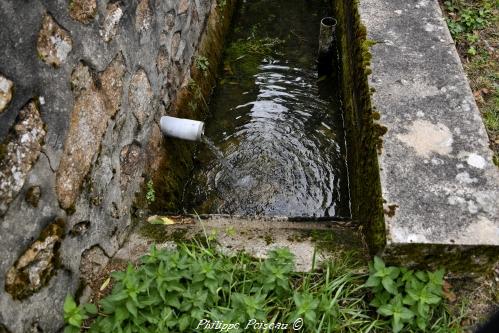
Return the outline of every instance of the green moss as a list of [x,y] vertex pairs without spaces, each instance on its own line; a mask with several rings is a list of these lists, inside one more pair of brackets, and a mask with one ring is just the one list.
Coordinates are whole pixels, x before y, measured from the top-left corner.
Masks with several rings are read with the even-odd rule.
[[461,246],[437,244],[405,244],[392,247],[383,253],[383,257],[386,262],[392,265],[397,265],[421,269],[429,269],[433,270],[442,267],[451,273],[463,273],[469,275],[479,273],[484,273],[490,270],[496,262],[499,255],[499,251],[497,247],[493,246]]
[[493,162],[495,165],[499,167],[499,153],[496,152],[493,157]]
[[[61,218],[56,218],[53,222],[44,228],[37,239],[25,253],[31,253],[24,260],[30,258],[31,262],[27,265],[19,265],[19,257],[14,266],[16,269],[14,279],[5,283],[5,291],[12,295],[13,299],[23,299],[31,295],[47,284],[57,271],[57,270],[61,265],[59,251],[60,244],[65,234],[65,220]],[[29,267],[41,259],[36,256],[37,250],[32,246],[37,244],[36,248],[41,249],[48,252],[52,251],[53,253],[47,266],[44,270],[38,272],[38,276],[40,279],[39,283],[33,283]],[[53,249],[43,247],[44,241],[49,237],[56,237],[57,239]]]
[[187,240],[186,236],[188,231],[187,229],[176,229],[172,231],[171,228],[165,227],[164,225],[160,225],[147,223],[143,223],[143,224],[139,229],[139,234],[144,237],[152,240],[158,243],[163,243],[168,241],[172,241],[176,243],[183,242]]
[[338,21],[337,29],[338,47],[341,58],[340,68],[342,73],[342,93],[347,133],[348,156],[353,218],[363,224],[367,240],[373,253],[383,248],[386,243],[382,202],[377,153],[382,144],[381,136],[386,132],[386,127],[374,123],[373,119],[380,117],[379,113],[374,112],[371,103],[370,96],[372,92],[369,87],[367,77],[371,71],[370,67],[371,55],[369,49],[374,43],[367,39],[366,27],[361,22],[358,7],[358,1],[340,0],[333,3],[335,15]]
[[266,235],[265,233],[264,239],[266,243],[266,245],[269,245],[275,242],[274,241],[272,234],[268,233]]
[[278,38],[271,38],[262,36],[257,24],[251,28],[249,34],[236,34],[240,38],[233,37],[233,39],[226,49],[224,56],[224,70],[232,76],[242,78],[252,77],[254,74],[258,73],[259,66],[265,57],[274,57],[280,54],[279,49],[286,42]]

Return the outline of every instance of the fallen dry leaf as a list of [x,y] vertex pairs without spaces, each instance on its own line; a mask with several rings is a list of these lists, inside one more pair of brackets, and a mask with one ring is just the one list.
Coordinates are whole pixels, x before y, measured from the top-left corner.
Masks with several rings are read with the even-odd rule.
[[165,216],[153,215],[154,216],[150,216],[147,220],[147,222],[151,224],[155,224],[170,225],[175,224],[175,221]]
[[457,298],[456,294],[452,291],[452,286],[449,282],[445,281],[444,280],[443,287],[443,296],[451,303],[452,303],[456,302]]
[[111,279],[112,278],[108,277],[101,286],[99,290],[102,291],[107,288],[107,287],[109,284],[111,280]]

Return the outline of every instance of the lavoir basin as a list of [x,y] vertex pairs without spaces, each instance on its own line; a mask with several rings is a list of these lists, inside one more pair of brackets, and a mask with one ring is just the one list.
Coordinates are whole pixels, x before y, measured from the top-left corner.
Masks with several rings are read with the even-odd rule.
[[209,106],[210,115],[206,122],[205,143],[199,146],[193,174],[184,191],[184,206],[186,210],[207,214],[261,215],[268,216],[350,218],[350,201],[345,131],[340,86],[340,71],[336,65],[329,75],[318,75],[319,28],[322,17],[330,15],[331,10],[324,1],[278,0],[260,0],[256,1],[240,1],[233,19],[233,26],[227,42],[218,82]]

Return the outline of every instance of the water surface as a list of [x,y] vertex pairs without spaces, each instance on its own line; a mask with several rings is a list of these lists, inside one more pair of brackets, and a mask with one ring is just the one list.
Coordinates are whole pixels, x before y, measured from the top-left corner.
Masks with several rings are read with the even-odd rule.
[[[213,143],[201,144],[197,157],[197,163],[192,179],[187,185],[184,197],[185,207],[201,213],[224,213],[246,215],[329,217],[350,217],[344,129],[339,91],[336,83],[337,75],[332,78],[318,78],[315,61],[318,47],[317,40],[320,19],[328,12],[323,1],[311,0],[253,0],[242,2],[234,19],[233,32],[228,42],[222,73],[210,105],[211,116],[207,121],[205,134]],[[216,147],[224,157],[212,152]]]

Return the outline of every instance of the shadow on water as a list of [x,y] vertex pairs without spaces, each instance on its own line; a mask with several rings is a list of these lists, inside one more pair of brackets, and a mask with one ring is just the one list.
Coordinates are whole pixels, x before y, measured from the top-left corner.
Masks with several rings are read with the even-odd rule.
[[242,2],[234,19],[233,31],[225,52],[223,69],[210,106],[212,117],[207,120],[206,134],[205,145],[201,145],[197,155],[197,166],[185,190],[184,207],[188,210],[194,209],[201,213],[222,213],[248,215],[329,217],[344,218],[350,216],[350,205],[346,159],[346,148],[337,71],[330,77],[318,77],[316,61],[318,42],[319,22],[328,11],[324,1],[312,0],[255,0]]

